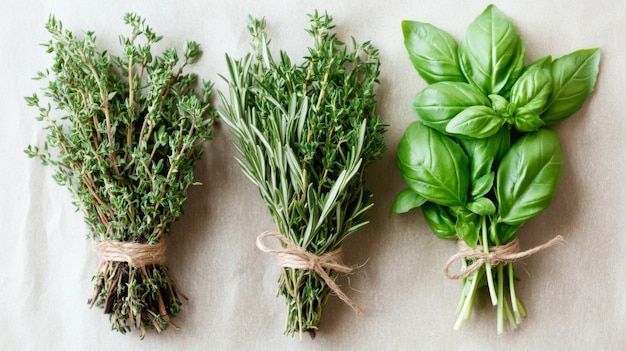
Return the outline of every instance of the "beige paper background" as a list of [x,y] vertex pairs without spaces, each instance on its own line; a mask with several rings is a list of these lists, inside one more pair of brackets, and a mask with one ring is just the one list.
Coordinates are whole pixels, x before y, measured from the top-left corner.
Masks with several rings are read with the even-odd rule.
[[[419,211],[395,216],[388,212],[394,197],[404,186],[395,164],[395,148],[405,128],[415,117],[410,108],[412,96],[426,85],[412,68],[404,48],[400,24],[403,18],[429,22],[461,38],[468,24],[490,3],[482,0],[393,1],[83,1],[5,0],[0,7],[0,225],[0,350],[465,350],[620,350],[626,348],[625,211],[626,190],[623,179],[626,170],[624,98],[626,91],[626,2],[619,0],[493,1],[502,11],[511,16],[525,41],[528,61],[550,54],[557,57],[580,48],[602,47],[601,73],[594,93],[579,113],[556,127],[561,138],[565,161],[562,183],[551,207],[526,225],[520,233],[522,248],[537,245],[560,233],[568,242],[535,255],[518,266],[522,279],[516,286],[529,314],[519,329],[496,335],[494,308],[478,308],[460,332],[452,331],[461,283],[444,278],[442,265],[454,251],[454,244],[432,236]],[[371,224],[344,242],[345,262],[364,265],[354,275],[337,279],[351,297],[367,309],[359,316],[336,298],[329,299],[316,340],[283,336],[284,299],[274,297],[279,270],[273,257],[262,253],[253,245],[256,234],[274,227],[263,202],[235,163],[228,129],[219,125],[197,169],[197,179],[205,184],[191,189],[186,213],[173,227],[169,250],[169,265],[174,278],[190,298],[176,320],[183,330],[149,334],[142,342],[136,333],[123,335],[110,331],[108,317],[86,305],[97,260],[85,238],[86,228],[79,213],[74,212],[68,192],[52,181],[51,170],[26,157],[22,149],[43,139],[42,124],[35,121],[36,111],[27,107],[22,97],[37,91],[41,83],[30,79],[39,70],[49,66],[50,58],[38,44],[49,39],[43,25],[52,12],[73,31],[94,30],[103,46],[117,45],[117,36],[128,31],[121,18],[126,11],[137,11],[164,38],[162,47],[181,46],[184,39],[194,39],[203,44],[205,55],[193,69],[221,89],[224,85],[217,75],[225,72],[224,52],[240,57],[248,51],[246,15],[266,16],[274,50],[282,47],[295,57],[302,56],[310,41],[304,30],[308,25],[306,13],[326,10],[334,16],[340,38],[371,41],[380,49],[382,65],[378,94],[380,115],[390,126],[386,138],[389,149],[382,160],[368,170],[368,185],[375,195],[375,206],[370,212]]]

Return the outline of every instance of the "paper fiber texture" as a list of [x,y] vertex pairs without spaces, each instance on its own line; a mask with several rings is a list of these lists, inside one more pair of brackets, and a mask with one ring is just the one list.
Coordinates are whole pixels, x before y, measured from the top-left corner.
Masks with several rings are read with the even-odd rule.
[[[550,54],[555,58],[581,48],[601,47],[600,73],[595,91],[577,114],[556,126],[563,149],[564,166],[561,184],[551,207],[525,225],[519,235],[522,250],[541,244],[560,234],[567,242],[543,251],[516,265],[521,278],[516,290],[528,313],[519,329],[497,336],[495,308],[478,308],[460,332],[453,331],[461,283],[445,278],[442,267],[455,250],[454,243],[433,236],[418,210],[404,215],[389,214],[392,200],[405,187],[396,166],[395,150],[405,128],[416,118],[411,108],[412,97],[427,84],[414,71],[404,47],[400,23],[404,19],[433,23],[460,40],[467,26],[491,2],[451,0],[435,1],[205,1],[28,1],[6,0],[0,10],[0,263],[0,350],[428,350],[620,350],[626,345],[626,254],[626,187],[623,182],[626,169],[626,65],[626,2],[619,0],[494,1],[495,5],[512,18],[525,42],[528,62]],[[294,58],[306,55],[308,14],[317,9],[332,14],[341,39],[369,40],[380,49],[381,73],[378,94],[380,116],[391,127],[385,136],[389,147],[382,160],[368,169],[368,186],[374,194],[375,207],[369,212],[371,224],[344,242],[344,263],[363,266],[350,276],[336,280],[349,297],[366,309],[358,315],[336,297],[330,296],[315,341],[305,335],[303,341],[283,335],[286,310],[283,297],[274,298],[280,272],[275,258],[256,249],[255,237],[263,231],[276,229],[258,193],[236,164],[232,137],[224,125],[219,123],[195,174],[202,185],[191,188],[184,216],[172,227],[167,260],[174,280],[190,299],[175,320],[182,329],[150,334],[141,342],[138,333],[124,335],[111,331],[107,316],[98,308],[89,309],[87,304],[98,259],[91,249],[82,215],[74,210],[68,191],[53,182],[51,169],[25,156],[23,149],[44,139],[43,125],[35,121],[37,111],[27,107],[23,97],[38,91],[43,82],[31,80],[37,71],[50,66],[51,58],[39,44],[50,40],[43,26],[52,13],[74,32],[94,30],[102,47],[117,47],[119,34],[129,34],[121,18],[128,11],[138,12],[165,39],[157,48],[180,47],[186,38],[200,41],[205,55],[191,69],[216,83],[217,90],[226,88],[218,74],[227,74],[224,52],[239,58],[249,50],[246,20],[249,14],[266,18],[274,50],[285,49]]]

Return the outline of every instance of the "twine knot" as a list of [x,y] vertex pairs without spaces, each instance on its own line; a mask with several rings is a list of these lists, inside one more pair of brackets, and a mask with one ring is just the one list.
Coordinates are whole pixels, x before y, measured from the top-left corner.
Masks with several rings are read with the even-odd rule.
[[[279,232],[267,231],[260,234],[256,240],[256,244],[259,249],[264,252],[276,255],[279,263],[282,267],[313,271],[317,273],[334,293],[357,313],[362,313],[363,309],[349,298],[326,272],[326,269],[328,269],[343,273],[348,273],[352,272],[352,268],[343,264],[341,258],[341,246],[337,249],[318,256],[299,247],[288,238]],[[276,249],[271,249],[266,246],[263,241],[269,237],[273,237],[279,240],[286,246]]]
[[164,240],[160,240],[157,244],[152,245],[143,243],[114,241],[102,241],[94,244],[93,248],[99,255],[102,261],[122,262],[126,262],[131,266],[137,268],[158,264],[165,264],[166,258],[166,245]]
[[[565,240],[559,235],[549,241],[543,244],[521,252],[519,250],[519,241],[517,237],[513,240],[504,245],[489,247],[488,252],[484,252],[483,246],[478,245],[473,249],[467,246],[463,240],[457,240],[457,253],[450,257],[444,268],[445,275],[450,279],[463,279],[468,277],[481,267],[487,263],[494,266],[500,264],[515,262],[530,256],[535,253],[550,247]],[[474,259],[474,262],[463,271],[457,274],[451,274],[449,271],[451,264],[459,259]]]

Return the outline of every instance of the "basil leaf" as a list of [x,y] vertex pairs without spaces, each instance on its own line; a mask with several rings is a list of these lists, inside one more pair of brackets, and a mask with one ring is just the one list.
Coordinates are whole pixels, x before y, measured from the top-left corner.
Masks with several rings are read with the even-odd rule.
[[457,221],[455,224],[455,229],[458,237],[462,239],[468,247],[473,248],[477,246],[480,230],[480,225],[478,217],[474,213],[468,212],[469,213],[457,217]]
[[557,133],[549,129],[544,128],[534,132],[525,134],[514,144],[502,160],[498,169],[496,179],[496,195],[499,206],[499,221],[512,225],[520,224],[541,212],[549,206],[558,185],[562,168],[562,155]]
[[519,131],[525,132],[529,132],[536,131],[546,123],[539,117],[537,113],[531,110],[521,109],[517,109],[514,118],[514,122],[515,128]]
[[493,186],[495,178],[495,172],[492,171],[479,178],[474,182],[473,178],[471,194],[472,199],[477,199],[484,196],[490,191]]
[[421,207],[425,220],[435,235],[444,239],[453,239],[457,238],[456,229],[455,230],[456,217],[447,210],[445,206],[438,205],[430,202],[425,202]]
[[424,124],[437,130],[442,133],[446,133],[446,126],[451,119],[468,107],[481,105],[486,106],[490,105],[490,100],[476,88],[467,83],[455,82],[441,82],[430,85],[418,93],[415,97],[413,103],[413,108]]
[[494,111],[499,114],[506,114],[509,106],[509,101],[503,97],[499,95],[495,94],[491,94],[487,96],[491,101],[491,106]]
[[526,72],[539,67],[544,67],[549,68],[550,64],[552,61],[552,56],[548,55],[533,62],[525,67],[522,71],[522,75],[526,73]]
[[599,62],[601,54],[600,49],[582,49],[556,59],[552,63],[550,67],[553,85],[553,91],[544,111],[541,116],[547,125],[553,124],[562,120],[568,117],[581,108],[586,98],[590,95],[594,88],[598,73],[599,67]]
[[453,135],[458,135],[476,138],[485,138],[497,133],[504,123],[504,121],[492,108],[485,106],[472,106],[463,111],[450,120],[446,127],[446,132]]
[[481,139],[458,139],[460,145],[461,145],[469,159],[470,167],[470,177],[473,183],[486,174],[492,171],[492,165],[499,163],[502,158],[508,151],[510,147],[510,133],[508,128],[501,128],[499,132],[490,137]]
[[461,147],[451,139],[417,121],[409,125],[399,144],[397,154],[399,167],[406,184],[414,191],[428,200],[435,203],[448,206],[459,205],[464,205],[467,195],[469,181],[468,166],[468,160]]
[[537,65],[532,68],[525,71],[517,80],[511,89],[511,103],[515,104],[517,108],[522,108],[537,113],[541,113],[545,107],[547,103],[553,88],[552,83],[552,77],[549,68],[549,62],[545,61],[542,65]]
[[495,214],[496,210],[495,204],[489,199],[485,197],[481,197],[474,201],[468,203],[467,208],[474,213],[478,215],[485,216]]
[[523,68],[524,62],[525,50],[523,42],[510,18],[503,13],[494,6],[491,5],[469,25],[464,37],[459,46],[459,59],[461,68],[467,80],[487,95],[492,94],[505,95]]
[[427,200],[409,188],[405,190],[399,193],[395,199],[392,205],[391,211],[395,213],[405,213],[409,211],[414,208],[422,206]]
[[465,78],[460,70],[457,53],[458,45],[452,36],[446,32],[430,24],[414,21],[406,20],[402,22],[402,29],[404,37],[404,44],[409,54],[409,57],[413,65],[419,74],[427,83],[431,84],[442,81],[450,81],[465,82]]

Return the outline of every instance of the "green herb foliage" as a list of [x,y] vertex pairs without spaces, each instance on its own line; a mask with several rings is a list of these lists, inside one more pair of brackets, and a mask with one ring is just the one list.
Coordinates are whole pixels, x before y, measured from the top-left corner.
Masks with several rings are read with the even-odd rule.
[[[374,91],[379,73],[378,51],[368,42],[359,45],[353,39],[351,48],[339,41],[333,32],[332,17],[315,13],[310,16],[311,27],[308,31],[315,40],[302,64],[293,64],[286,52],[280,52],[278,61],[274,59],[268,47],[269,41],[264,30],[265,20],[250,19],[249,29],[253,40],[253,52],[238,61],[227,55],[229,96],[222,95],[224,110],[221,116],[238,140],[237,149],[242,158],[238,160],[244,173],[255,184],[266,203],[279,231],[301,248],[317,255],[337,249],[345,238],[368,224],[363,213],[372,206],[369,192],[365,189],[364,169],[379,158],[386,147],[383,138],[384,126],[377,115]],[[281,275],[281,291],[287,300],[288,312],[286,334],[309,332],[314,336],[330,289],[316,272],[283,267]]]
[[[403,21],[402,28],[409,56],[417,71],[430,85],[416,95],[413,106],[420,120],[409,125],[397,148],[398,164],[408,188],[399,194],[392,209],[399,213],[421,206],[425,219],[436,235],[445,239],[461,239],[472,249],[480,245],[487,253],[490,246],[506,244],[514,239],[520,227],[527,221],[548,207],[558,186],[562,167],[562,156],[557,133],[545,127],[570,116],[579,109],[593,90],[598,72],[600,49],[579,50],[554,60],[549,56],[524,66],[525,52],[524,44],[511,19],[491,4],[470,26],[459,44],[446,32],[427,23]],[[469,318],[478,287],[487,287],[493,304],[497,306],[497,330],[502,333],[505,318],[514,327],[518,325],[524,310],[515,293],[513,263],[492,266],[487,264],[465,279],[456,328]],[[463,269],[473,263],[473,258],[463,261]]]
[[[195,74],[184,73],[183,69],[198,60],[201,54],[198,42],[185,42],[182,59],[174,48],[157,55],[152,54],[151,46],[161,40],[141,17],[128,12],[123,21],[133,29],[130,37],[120,36],[122,56],[115,56],[98,49],[94,32],[86,32],[80,37],[64,29],[61,22],[51,16],[46,27],[52,39],[44,45],[53,58],[53,66],[37,74],[37,78],[48,82],[42,93],[51,104],[42,103],[36,93],[26,99],[27,103],[39,109],[39,120],[45,123],[47,134],[43,147],[29,146],[26,153],[55,169],[54,179],[72,193],[77,208],[83,213],[90,232],[88,236],[92,241],[117,241],[156,244],[168,233],[171,224],[183,213],[188,187],[194,183],[194,165],[202,153],[201,142],[210,138],[212,122],[217,112],[208,104],[212,88],[210,83],[204,82],[203,95],[199,97],[194,89],[197,79]],[[95,290],[90,303],[104,308],[105,313],[110,313],[112,328],[124,333],[134,327],[140,329],[143,337],[147,328],[163,329],[174,323],[169,319],[181,309],[179,295],[165,265],[154,265],[138,268],[123,262],[104,262],[94,279]]]

